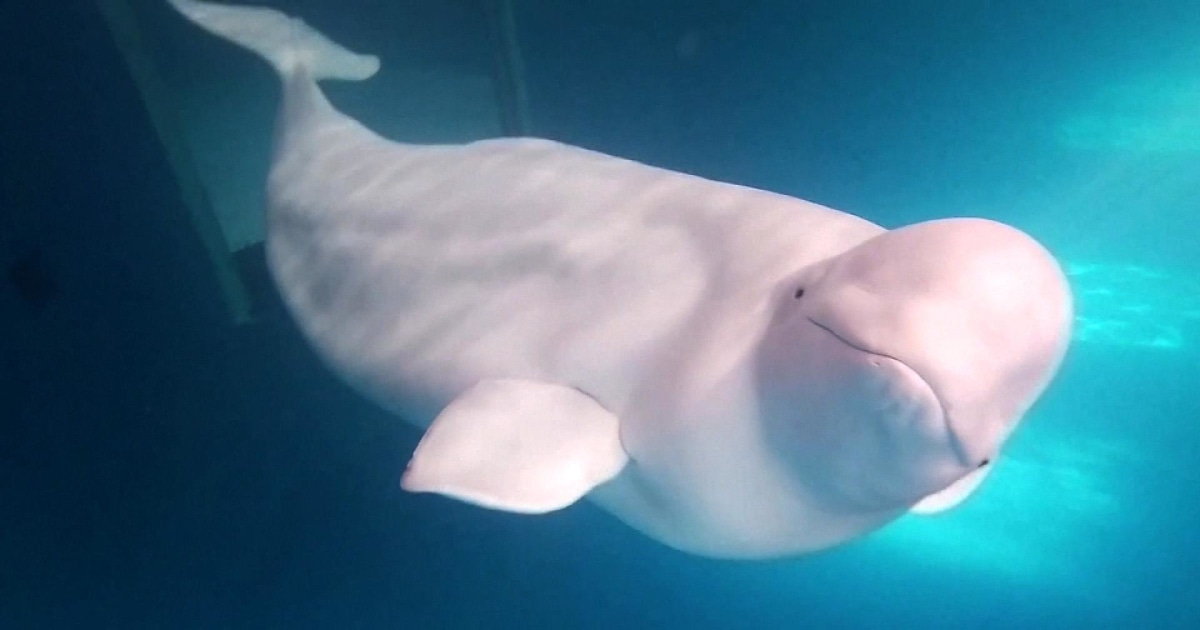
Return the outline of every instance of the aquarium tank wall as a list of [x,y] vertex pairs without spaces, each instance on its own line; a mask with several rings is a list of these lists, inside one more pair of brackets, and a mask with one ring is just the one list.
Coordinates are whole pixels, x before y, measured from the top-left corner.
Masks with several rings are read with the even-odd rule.
[[280,90],[267,64],[189,25],[159,0],[72,0],[0,6],[0,64],[10,90],[0,109],[0,332],[0,628],[963,628],[1184,628],[1200,626],[1200,514],[1192,456],[1198,439],[1200,334],[1200,3],[923,1],[613,0],[261,0],[252,3],[296,14],[340,43],[382,58],[380,74],[366,82],[326,84],[331,103],[387,139],[443,144],[529,134],[707,178],[799,197],[893,228],[928,219],[973,215],[1010,223],[1041,241],[1063,266],[1076,300],[1072,342],[1059,376],[1030,412],[978,491],[955,509],[931,516],[910,515],[858,541],[815,554],[756,561],[717,560],[682,553],[640,535],[587,501],[539,517],[487,510],[398,487],[421,432],[364,398],[329,371],[281,305],[263,259],[264,193]]

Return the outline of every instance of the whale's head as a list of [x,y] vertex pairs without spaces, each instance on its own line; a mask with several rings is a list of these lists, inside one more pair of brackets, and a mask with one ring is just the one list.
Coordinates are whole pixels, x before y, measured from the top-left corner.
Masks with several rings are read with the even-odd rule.
[[1033,239],[1014,228],[983,219],[949,219],[920,223],[881,234],[838,255],[804,269],[782,283],[773,302],[774,316],[760,349],[761,404],[771,447],[780,453],[814,493],[828,498],[831,505],[867,509],[902,509],[946,487],[990,462],[1059,368],[1069,339],[1074,307],[1065,276],[1053,257]]

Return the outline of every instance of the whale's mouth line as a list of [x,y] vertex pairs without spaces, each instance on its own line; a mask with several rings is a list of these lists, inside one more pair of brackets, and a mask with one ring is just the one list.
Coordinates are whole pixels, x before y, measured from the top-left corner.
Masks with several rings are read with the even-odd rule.
[[907,369],[928,389],[932,397],[938,404],[951,446],[960,462],[966,466],[972,466],[972,461],[954,427],[944,402],[937,392],[925,377],[901,359],[891,355],[866,348],[847,339],[828,326],[808,316],[807,319],[813,324],[826,332],[842,343],[853,349],[869,355],[885,358],[895,362]]

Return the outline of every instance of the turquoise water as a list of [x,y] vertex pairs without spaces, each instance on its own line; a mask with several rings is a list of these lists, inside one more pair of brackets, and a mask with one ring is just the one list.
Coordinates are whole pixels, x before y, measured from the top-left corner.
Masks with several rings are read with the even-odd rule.
[[[680,170],[792,194],[892,225],[967,213],[1008,221],[1044,241],[1067,268],[1079,303],[1074,343],[1060,377],[1034,410],[976,497],[946,516],[909,517],[857,543],[809,557],[737,564],[684,556],[644,538],[587,504],[537,519],[492,512],[399,491],[396,482],[418,435],[339,385],[278,315],[233,329],[136,91],[91,2],[0,7],[0,42],[21,53],[0,56],[11,89],[1,108],[0,262],[8,269],[0,296],[0,628],[766,628],[1027,627],[1183,628],[1200,626],[1200,478],[1193,464],[1200,404],[1195,373],[1200,357],[1200,2],[826,2],[578,0],[516,3],[534,133]],[[480,21],[471,2],[310,1],[283,4],[346,42],[455,70],[488,71]],[[178,52],[196,46],[199,70],[252,91],[272,78],[250,59],[152,13],[150,40]],[[384,72],[377,81],[331,89],[335,102],[376,128],[398,129],[390,99],[421,99]],[[270,84],[252,97],[252,114],[270,118]]]

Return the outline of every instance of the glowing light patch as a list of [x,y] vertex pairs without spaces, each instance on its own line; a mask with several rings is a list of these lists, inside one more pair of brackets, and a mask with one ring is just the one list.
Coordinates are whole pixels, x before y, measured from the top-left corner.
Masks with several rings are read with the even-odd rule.
[[1174,273],[1132,264],[1068,263],[1066,268],[1076,299],[1077,316],[1074,341],[1136,347],[1158,350],[1178,350],[1193,343],[1200,332],[1200,274]]
[[1194,77],[1163,76],[1145,78],[1138,81],[1114,85],[1100,92],[1089,105],[1088,111],[1068,118],[1060,126],[1058,133],[1061,144],[1075,149],[1143,152],[1184,152],[1200,150],[1200,82]]

